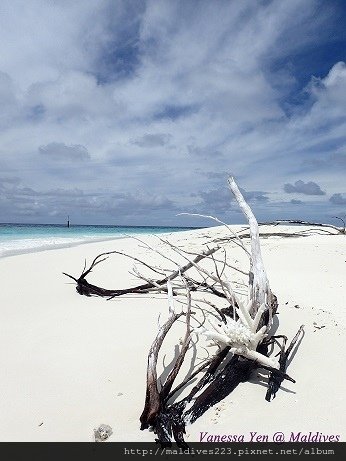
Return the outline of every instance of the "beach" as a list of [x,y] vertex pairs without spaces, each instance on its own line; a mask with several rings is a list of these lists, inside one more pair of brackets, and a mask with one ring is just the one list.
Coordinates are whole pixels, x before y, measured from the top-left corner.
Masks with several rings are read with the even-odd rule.
[[[131,237],[0,258],[1,357],[0,402],[0,441],[27,441],[90,442],[94,440],[93,430],[102,424],[110,425],[113,432],[108,441],[154,441],[155,435],[147,430],[141,432],[139,420],[144,405],[146,378],[147,354],[158,328],[158,317],[167,315],[168,306],[165,294],[121,297],[108,301],[103,298],[79,296],[72,281],[61,273],[66,272],[77,277],[82,272],[85,258],[89,264],[96,255],[112,250],[122,251],[155,265],[161,264],[159,256]],[[310,236],[293,238],[279,237],[261,238],[262,253],[271,288],[278,298],[278,334],[286,334],[290,341],[303,324],[304,336],[286,372],[297,382],[284,381],[275,399],[269,403],[265,400],[266,386],[254,376],[250,382],[242,383],[226,398],[186,428],[186,442],[207,441],[208,436],[244,436],[244,442],[263,435],[271,442],[276,432],[282,432],[287,442],[303,435],[337,437],[330,441],[346,441],[346,405],[344,393],[345,371],[343,365],[346,318],[345,305],[346,235],[323,235],[315,232]],[[125,288],[140,283],[131,273],[133,260],[113,254],[109,259],[96,267],[87,280],[106,288]],[[164,237],[175,243],[189,248],[225,235],[228,231],[220,227],[209,228],[168,234]],[[151,235],[141,235],[142,240],[162,249],[163,243]],[[274,232],[297,232],[298,227],[278,226]],[[175,340],[172,336],[164,347],[174,348]]]

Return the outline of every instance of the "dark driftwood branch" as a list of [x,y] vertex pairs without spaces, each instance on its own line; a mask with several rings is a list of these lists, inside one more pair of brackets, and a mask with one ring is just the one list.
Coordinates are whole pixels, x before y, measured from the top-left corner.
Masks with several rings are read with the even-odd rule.
[[184,314],[182,313],[178,314],[173,314],[161,328],[158,333],[149,351],[148,357],[147,374],[147,386],[146,391],[145,406],[140,419],[141,425],[141,429],[147,428],[154,423],[157,415],[160,411],[161,403],[161,395],[158,389],[157,376],[157,372],[156,370],[158,355],[164,339],[170,329],[176,320]]
[[211,363],[213,359],[211,358],[205,362],[201,365],[192,373],[186,378],[169,393],[167,397],[167,401],[172,398],[174,394],[175,394],[182,389],[190,382]]
[[343,228],[338,227],[331,224],[322,223],[318,223],[300,220],[276,220],[272,222],[268,222],[260,223],[262,225],[276,225],[281,223],[290,224],[294,224],[312,226],[330,228],[336,230],[338,233],[345,234],[345,223],[342,218],[336,217],[334,218],[339,219],[344,222],[342,223],[344,224]]
[[82,273],[78,279],[67,273],[63,272],[64,275],[74,280],[77,284],[76,290],[79,294],[87,296],[96,296],[105,297],[111,299],[115,297],[130,294],[137,294],[146,293],[157,285],[161,286],[166,284],[168,280],[172,280],[181,275],[205,258],[217,251],[221,247],[214,247],[195,257],[193,262],[189,262],[173,272],[168,276],[154,282],[155,283],[150,282],[133,287],[124,289],[107,289],[96,286],[87,282],[86,277],[96,265],[105,260],[107,258],[99,259],[103,256],[113,254],[120,254],[129,257],[134,260],[146,265],[147,267],[152,268],[136,258],[117,251],[110,252],[101,254],[96,257],[88,269]]
[[[193,422],[212,406],[218,403],[230,394],[241,382],[245,382],[249,380],[254,370],[261,368],[270,369],[274,376],[278,376],[281,381],[285,379],[295,383],[293,379],[281,371],[260,365],[253,361],[237,356],[233,356],[229,362],[215,374],[215,369],[210,375],[209,379],[201,383],[204,388],[208,381],[210,383],[200,395],[196,399],[192,407],[185,413],[185,418],[191,422]],[[192,397],[196,394],[196,390],[201,390],[198,385],[192,394],[191,393],[185,401],[191,401]],[[228,352],[226,351],[225,358]]]
[[345,219],[337,216],[335,216],[334,219],[336,219],[341,220],[343,224],[342,233],[345,234],[346,232],[346,223]]
[[[291,353],[300,336],[303,334],[303,330],[304,326],[302,325],[286,350],[285,349],[286,339],[281,349],[279,361],[280,366],[279,370],[272,370],[271,374],[269,379],[267,392],[265,397],[267,401],[275,398],[276,394],[279,389],[284,378],[285,373],[288,365],[288,360]],[[277,372],[282,371],[282,376]]]
[[231,360],[226,365],[211,381],[209,385],[196,399],[192,407],[187,412],[187,419],[191,422],[193,422],[208,410],[212,406],[218,403],[226,397],[242,382],[246,382],[250,377],[252,372],[256,367],[255,363],[246,359],[243,359],[238,356],[233,356]]
[[226,357],[231,347],[226,347],[218,352],[214,357],[208,369],[205,374],[198,383],[194,386],[185,400],[187,402],[191,402],[194,396],[207,384],[212,380],[218,368]]

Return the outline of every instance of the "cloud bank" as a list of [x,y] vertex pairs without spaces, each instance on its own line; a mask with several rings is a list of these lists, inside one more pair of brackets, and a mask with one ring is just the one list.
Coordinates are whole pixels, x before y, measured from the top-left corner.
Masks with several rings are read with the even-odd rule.
[[[67,214],[80,223],[191,225],[205,225],[206,221],[174,216],[180,212],[207,212],[236,223],[242,218],[234,207],[226,183],[227,174],[234,174],[260,219],[287,218],[331,220],[344,204],[346,152],[346,33],[342,26],[346,8],[338,1],[305,0],[242,2],[195,0],[188,1],[82,0],[67,2],[3,0],[0,15],[0,167],[0,212],[2,221],[61,222]],[[287,194],[298,195],[287,202]]]
[[284,185],[284,191],[287,193],[296,193],[308,195],[323,195],[327,194],[325,192],[321,190],[320,186],[316,183],[312,181],[305,183],[301,180],[297,180],[294,185],[288,183]]

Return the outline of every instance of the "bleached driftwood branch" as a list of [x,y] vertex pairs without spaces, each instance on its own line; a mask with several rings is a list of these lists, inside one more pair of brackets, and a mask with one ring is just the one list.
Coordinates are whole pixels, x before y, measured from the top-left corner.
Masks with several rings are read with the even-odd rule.
[[[257,362],[261,365],[279,369],[279,361],[257,351],[259,345],[265,338],[272,325],[273,309],[277,308],[272,302],[274,298],[271,292],[261,253],[257,220],[246,202],[232,176],[228,181],[231,190],[239,206],[249,222],[251,248],[250,259],[250,267],[248,287],[248,300],[246,304],[235,296],[229,279],[224,280],[219,276],[215,277],[204,269],[194,264],[197,269],[216,281],[220,282],[223,291],[237,313],[238,319],[229,318],[226,323],[219,324],[210,318],[209,322],[210,328],[200,328],[195,332],[203,334],[220,346],[230,346],[232,353]],[[264,312],[269,312],[264,321]]]
[[[251,209],[242,195],[233,177],[230,177],[228,181],[229,186],[236,199],[239,206],[248,221],[250,234],[251,244],[250,274],[249,281],[249,300],[252,303],[249,310],[250,314],[255,314],[262,305],[263,305],[270,309],[272,301],[272,296],[261,253],[258,225],[257,221]],[[268,326],[270,329],[271,323],[271,315]]]

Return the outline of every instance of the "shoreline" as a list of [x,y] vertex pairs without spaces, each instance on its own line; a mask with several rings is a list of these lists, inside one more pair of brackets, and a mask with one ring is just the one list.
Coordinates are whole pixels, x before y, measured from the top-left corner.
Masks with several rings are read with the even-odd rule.
[[[6,253],[1,253],[1,241],[0,244],[0,259],[9,257],[41,252],[75,247],[88,244],[105,242],[115,240],[130,238],[132,237],[156,235],[160,236],[165,235],[170,235],[175,233],[192,232],[203,229],[202,227],[197,229],[189,230],[179,230],[172,232],[171,231],[159,233],[147,233],[119,234],[119,236],[97,237],[93,238],[92,236],[83,238],[84,240],[75,241],[63,243],[63,242],[57,244],[53,242],[45,244],[39,246],[16,249],[3,250]],[[16,239],[12,241],[17,241],[30,240],[32,239],[26,238],[21,239]],[[40,240],[39,238],[32,240]],[[52,237],[53,240],[56,237]]]
[[[76,276],[80,275],[85,258],[89,264],[96,255],[105,251],[120,250],[159,266],[160,259],[133,238],[121,238],[47,251],[28,253],[0,259],[2,333],[0,337],[2,378],[0,382],[0,441],[80,441],[93,442],[93,430],[101,424],[111,425],[113,433],[108,442],[154,441],[154,433],[139,430],[139,417],[144,406],[147,354],[158,328],[158,317],[163,318],[168,311],[166,295],[116,298],[111,301],[77,294],[73,283],[61,274],[65,271]],[[274,237],[261,240],[262,252],[271,287],[279,301],[278,332],[292,338],[301,324],[305,324],[305,335],[288,369],[288,374],[296,380],[296,384],[285,382],[272,403],[265,402],[265,373],[260,372],[249,381],[240,385],[225,399],[210,409],[193,424],[187,426],[187,443],[199,441],[202,433],[249,435],[250,431],[270,435],[281,430],[284,434],[318,432],[328,435],[340,435],[340,441],[346,441],[346,422],[343,378],[331,381],[330,370],[341,369],[346,323],[344,308],[345,236],[312,235],[304,238],[286,238]],[[132,261],[116,254],[96,267],[87,280],[106,288],[125,288],[139,282],[131,273]],[[194,251],[201,243],[225,235],[225,230],[221,226],[165,234],[170,241]],[[166,358],[159,358],[169,364],[176,338],[167,337]],[[152,234],[143,234],[139,237],[154,246],[162,244]],[[323,359],[328,352],[328,360]]]
[[0,259],[28,254],[45,252],[46,251],[58,250],[66,248],[79,247],[77,246],[93,243],[100,243],[104,241],[116,240],[121,239],[126,237],[121,236],[117,237],[113,237],[97,239],[91,239],[83,241],[64,243],[55,244],[53,243],[35,247],[31,248],[30,247],[16,250],[4,250],[7,252],[4,254],[0,254]]
[[[133,237],[160,236],[167,236],[184,233],[193,233],[206,232],[213,229],[218,230],[225,228],[222,226],[211,226],[209,227],[183,228],[176,227],[176,231],[159,232],[151,233],[141,232],[130,234],[123,234],[101,237],[103,236],[83,236],[77,241],[78,237],[76,235],[76,241],[54,243],[54,242],[47,243],[33,247],[29,247],[16,249],[8,249],[4,250],[4,253],[1,253],[1,246],[3,242],[0,239],[0,259],[27,254],[29,254],[75,247],[95,243],[100,243],[109,241],[129,238]],[[274,228],[279,231],[278,234],[284,234],[285,232],[298,230],[303,232],[309,229],[313,233],[318,231],[319,227],[313,228],[311,226],[291,225],[283,225]],[[260,227],[260,231],[264,236],[267,232],[266,231],[270,232],[274,229],[271,225],[261,224]],[[33,240],[38,241],[45,238],[36,237],[36,238],[25,237],[6,241],[18,242],[28,240]],[[230,227],[236,231],[240,231],[247,228],[247,224],[231,224]],[[143,229],[146,227],[150,229],[156,228],[149,226],[130,226],[134,229],[139,228]],[[59,239],[64,240],[64,237],[54,236],[50,239]],[[72,238],[74,237],[66,237],[66,239]],[[166,227],[159,226],[163,229]]]

